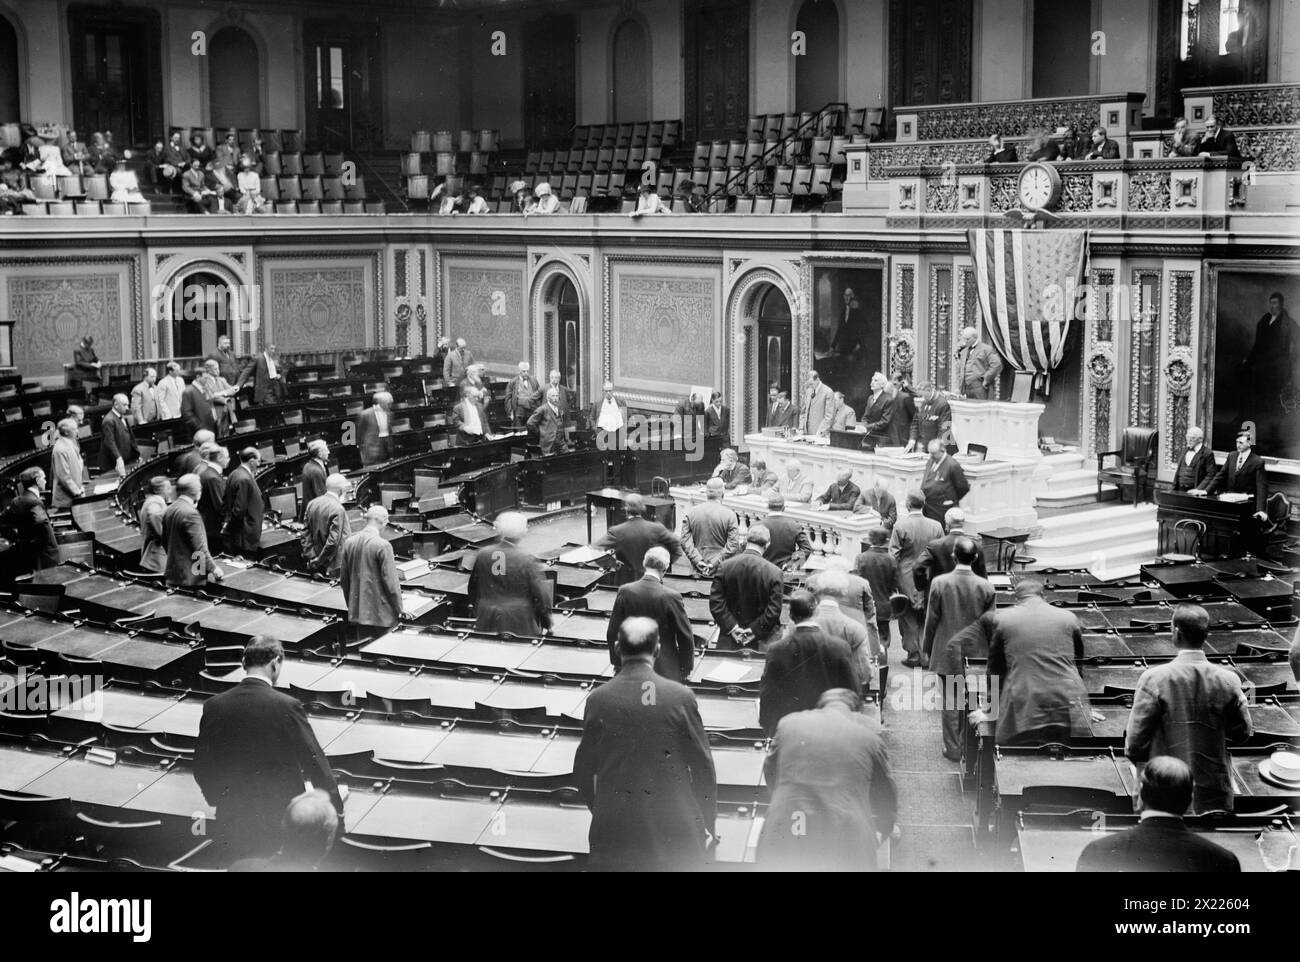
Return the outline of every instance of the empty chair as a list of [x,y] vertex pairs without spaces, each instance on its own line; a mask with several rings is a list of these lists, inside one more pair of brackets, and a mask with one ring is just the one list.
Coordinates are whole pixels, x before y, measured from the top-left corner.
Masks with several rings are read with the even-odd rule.
[[342,215],[344,212],[344,205],[342,201],[338,200],[326,200],[321,202],[321,210],[323,214],[330,215]]
[[591,172],[595,170],[597,162],[601,152],[600,148],[590,147],[583,151],[580,169],[580,172]]
[[664,149],[671,150],[676,147],[681,138],[682,128],[682,123],[679,119],[665,122],[660,146]]
[[47,204],[43,202],[24,202],[22,205],[24,215],[29,216],[44,216],[48,214]]
[[739,165],[747,167],[757,163],[763,154],[764,144],[761,139],[752,139],[744,143],[743,149]]
[[683,183],[691,178],[691,172],[683,169],[679,169],[672,174],[671,191],[675,195],[681,193]]
[[773,185],[773,191],[775,196],[790,195],[793,189],[793,184],[795,176],[795,167],[783,165],[777,168]]
[[603,129],[602,136],[599,142],[589,145],[594,147],[605,146],[612,147],[616,145],[618,136],[619,128],[617,125],[606,125]]
[[[630,199],[625,199],[621,201],[620,208],[620,213],[625,214],[631,213],[635,207],[635,202]],[[39,436],[46,437],[43,433]]]
[[364,200],[366,196],[366,189],[363,176],[358,176],[353,184],[345,186],[344,190],[346,199],[357,200]]
[[128,203],[128,213],[134,216],[147,216],[151,214],[152,210],[151,202],[147,201],[132,201]]
[[817,137],[813,139],[809,152],[809,159],[814,164],[830,164],[831,148],[832,141],[830,137]]
[[286,175],[301,175],[303,171],[302,155],[299,153],[283,153],[281,156],[281,163],[282,173]]
[[278,184],[280,196],[287,201],[290,200],[299,200],[303,197],[300,178],[295,175],[281,176],[278,180]]
[[361,214],[365,212],[365,206],[363,201],[359,200],[347,200],[343,202],[343,212],[346,214]]
[[647,139],[649,124],[643,121],[633,125],[629,146],[644,146]]
[[324,160],[322,153],[307,153],[301,155],[303,173],[311,175],[321,176],[325,173]]
[[261,184],[261,194],[267,199],[272,201],[280,199],[278,180],[276,176],[264,176],[260,178]]
[[321,180],[325,199],[342,201],[347,196],[340,177],[327,176]]
[[788,196],[778,197],[773,199],[773,213],[780,214],[786,214],[791,212],[792,208],[792,197]]
[[50,215],[59,216],[71,216],[76,214],[74,203],[68,201],[52,201],[47,204],[48,211]]
[[773,209],[773,198],[770,196],[760,196],[754,198],[753,207],[753,213],[772,213]]
[[103,215],[116,216],[123,216],[127,214],[127,205],[123,202],[102,201],[104,202],[99,202],[101,209]]
[[75,174],[73,175],[61,175],[57,177],[58,191],[61,197],[66,198],[76,198],[85,196],[81,175]]
[[83,216],[97,216],[101,214],[101,202],[94,200],[80,200],[75,202],[75,209],[77,214]]
[[263,174],[271,176],[279,176],[283,171],[281,161],[281,154],[277,151],[269,151],[264,153],[262,158]]
[[737,196],[734,212],[740,214],[745,214],[752,213],[754,208],[754,197],[747,195]]
[[760,140],[765,137],[766,123],[767,119],[765,115],[757,115],[749,118],[748,124],[746,130],[746,140]]
[[606,172],[612,168],[614,159],[614,149],[610,148],[601,148],[598,153],[595,170]]
[[[401,173],[405,176],[418,175],[421,171],[421,155],[417,153],[408,153],[403,156],[401,164]],[[334,171],[330,173],[338,173]]]
[[659,165],[662,159],[663,147],[647,146],[644,156],[641,163],[650,162]]
[[48,201],[56,199],[57,193],[55,186],[50,183],[43,177],[33,177],[29,183],[29,188],[38,200]]
[[540,154],[535,151],[530,151],[527,155],[524,170],[525,173],[530,174],[538,172],[540,162]]
[[712,169],[709,174],[706,186],[706,191],[709,195],[713,195],[722,189],[726,184],[728,177],[727,171],[723,169]]
[[407,198],[413,200],[427,200],[429,197],[428,175],[419,175],[406,177],[407,187]]
[[320,200],[323,199],[323,194],[322,177],[319,175],[303,175],[299,180],[302,199]]
[[729,168],[741,166],[744,162],[744,156],[747,142],[742,140],[738,140],[729,142],[726,158],[726,162],[725,166]]
[[669,197],[676,193],[675,184],[678,178],[685,180],[688,175],[688,171],[680,170],[675,172],[669,171],[661,171],[658,177],[657,186],[657,192],[664,197]]
[[574,189],[576,194],[580,194],[589,195],[591,191],[594,177],[592,173],[585,173],[578,176]]
[[321,201],[318,199],[305,199],[298,202],[298,212],[301,214],[321,214]]
[[386,210],[384,201],[380,200],[368,200],[364,202],[364,212],[368,214],[384,214]]
[[780,124],[777,135],[779,140],[790,136],[794,134],[799,124],[799,114],[788,113],[781,116]]
[[848,113],[844,130],[847,135],[863,135],[867,134],[866,121],[866,116],[867,112],[865,108],[851,109]]
[[298,202],[295,200],[281,200],[275,202],[274,207],[275,214],[298,214]]
[[831,188],[832,168],[828,165],[815,165],[813,169],[813,175],[809,190],[810,195],[825,197],[829,196]]
[[410,147],[411,151],[417,153],[427,153],[431,151],[431,137],[429,131],[413,131],[411,136]]
[[100,200],[108,200],[110,196],[106,174],[95,174],[87,176],[83,179],[83,190],[87,199]]
[[294,129],[281,129],[279,137],[281,145],[282,152],[287,152],[300,153],[303,149],[303,138],[300,130]]
[[792,192],[795,196],[807,196],[810,192],[813,175],[813,169],[811,165],[799,165],[795,167],[792,184],[793,189]]
[[590,196],[602,197],[606,194],[609,184],[610,175],[606,173],[593,175],[589,192]]
[[628,165],[628,160],[630,153],[630,148],[624,147],[615,150],[612,155],[609,166],[609,171],[621,171],[626,169]]
[[832,138],[829,156],[829,163],[833,166],[844,166],[846,163],[846,153],[847,137],[840,135]]
[[608,182],[606,188],[606,193],[611,196],[618,195],[622,193],[625,187],[626,181],[626,177],[624,173],[620,172],[616,172],[608,175]]
[[696,168],[702,168],[708,166],[711,149],[711,144],[708,142],[696,142],[694,150],[692,166]]
[[561,185],[561,190],[560,195],[561,199],[571,199],[577,187],[578,177],[576,173],[569,173],[564,176]]
[[708,167],[712,169],[726,168],[730,145],[728,141],[714,141],[710,146],[708,157]]
[[645,146],[649,147],[653,146],[657,147],[662,145],[666,125],[662,122],[651,122],[648,127],[645,142]]

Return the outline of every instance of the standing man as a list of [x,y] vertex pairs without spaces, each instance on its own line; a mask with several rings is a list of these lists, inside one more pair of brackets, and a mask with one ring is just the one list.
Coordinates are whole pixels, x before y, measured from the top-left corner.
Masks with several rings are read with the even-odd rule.
[[217,362],[219,376],[232,386],[238,382],[241,367],[237,357],[232,348],[232,341],[229,335],[222,334],[218,339],[216,348],[204,360]]
[[304,513],[308,505],[325,493],[329,470],[328,465],[329,451],[327,442],[320,437],[307,443],[309,458],[305,461],[300,477],[302,492],[302,509]]
[[557,407],[562,423],[567,423],[573,406],[573,399],[569,390],[562,382],[559,370],[551,370],[548,375],[548,383],[546,389],[548,394],[552,389],[556,392],[558,400]]
[[836,481],[829,486],[826,492],[816,499],[819,505],[824,509],[850,511],[861,495],[861,490],[851,481],[852,471],[848,469],[844,469],[837,473]]
[[188,387],[184,388],[180,402],[180,416],[191,432],[191,437],[197,441],[200,432],[208,432],[214,439],[218,426],[214,407],[203,387],[202,382],[204,375],[200,374],[194,378]]
[[432,370],[436,376],[442,376],[444,373],[444,366],[451,349],[451,338],[444,336],[438,338],[435,352],[432,358]]
[[762,557],[770,538],[766,525],[756,524],[749,528],[744,552],[723,562],[713,580],[710,596],[710,611],[720,631],[731,639],[737,647],[751,646],[763,651],[779,628],[783,596],[783,583],[780,569]]
[[962,388],[962,395],[968,399],[985,400],[993,396],[1002,365],[1001,359],[993,348],[981,342],[976,327],[967,327],[961,333],[961,344],[956,353],[957,367]]
[[485,440],[490,428],[486,410],[480,399],[479,390],[467,382],[461,389],[461,401],[456,404],[452,411],[450,422],[456,429],[456,439],[458,447],[481,443]]
[[611,662],[616,671],[622,666],[616,642],[622,624],[629,618],[647,618],[656,623],[660,642],[654,663],[655,674],[685,684],[694,667],[694,635],[680,593],[663,585],[662,580],[670,562],[668,553],[663,547],[651,547],[643,557],[644,574],[640,579],[621,586],[618,590],[610,617],[607,633]]
[[958,508],[952,508],[945,513],[944,522],[947,532],[943,537],[929,543],[914,569],[914,579],[920,590],[926,591],[931,581],[941,575],[953,571],[957,564],[955,557],[955,547],[958,540],[969,537],[977,549],[972,567],[975,574],[982,578],[987,578],[987,571],[982,548],[982,542],[978,535],[967,534],[964,530],[964,512]]
[[864,449],[870,450],[893,443],[894,399],[888,389],[888,382],[883,373],[878,371],[873,374],[870,382],[871,392],[861,420],[862,426],[867,430],[863,441]]
[[711,395],[709,403],[705,410],[704,415],[705,437],[729,437],[729,408],[723,402],[723,394],[715,390]]
[[798,571],[803,562],[813,551],[805,526],[785,513],[786,506],[784,496],[777,491],[770,491],[767,496],[767,513],[762,522],[769,532],[769,540],[762,557],[784,571]]
[[356,426],[356,443],[360,451],[362,467],[384,462],[391,458],[392,444],[390,432],[390,415],[393,402],[393,396],[385,390],[373,394],[372,405],[361,413]]
[[920,648],[920,637],[924,621],[924,596],[915,582],[914,572],[916,565],[929,543],[943,536],[942,525],[923,514],[924,499],[919,491],[908,492],[906,500],[907,514],[896,523],[892,532],[889,545],[890,554],[898,562],[903,594],[907,595],[910,603],[899,619],[903,647],[906,653],[902,666],[912,668],[921,665]]
[[202,494],[199,478],[192,473],[180,477],[176,485],[177,497],[166,509],[163,516],[163,541],[166,546],[166,563],[163,580],[168,587],[189,586],[203,586],[208,580],[221,581],[223,572],[212,557],[204,524],[197,507]]
[[870,488],[864,489],[853,506],[854,513],[862,513],[873,511],[880,515],[882,525],[888,533],[892,531],[897,520],[897,505],[896,500],[886,487],[883,478],[878,475]]
[[261,405],[280,402],[285,396],[283,369],[278,360],[278,354],[275,344],[270,344],[256,355],[240,376],[236,387],[241,389],[251,376],[253,383],[253,404]]
[[101,364],[93,347],[94,339],[93,335],[86,335],[74,349],[73,373],[75,380],[74,386],[80,386],[85,379],[98,380],[100,376]]
[[1174,491],[1202,490],[1217,472],[1218,467],[1212,450],[1203,444],[1204,434],[1201,428],[1194,426],[1189,426],[1186,433],[1186,451],[1179,460],[1174,479]]
[[308,502],[304,516],[304,530],[302,536],[302,550],[304,565],[309,572],[323,574],[335,580],[340,576],[341,550],[351,533],[351,526],[343,501],[351,485],[344,475],[335,473],[325,479],[324,492]]
[[916,416],[916,392],[912,390],[906,375],[900,372],[895,374],[891,380],[891,387],[894,403],[893,417],[890,430],[890,443],[894,446],[905,446],[909,443],[911,428]]
[[630,493],[624,499],[624,508],[627,520],[608,529],[595,543],[596,548],[612,552],[620,565],[616,576],[620,585],[638,581],[644,573],[643,562],[650,548],[660,547],[670,556],[670,565],[684,556],[679,538],[659,522],[645,517],[644,497],[638,493]]
[[1262,459],[1253,452],[1249,433],[1242,431],[1236,437],[1236,452],[1228,455],[1223,465],[1203,488],[1193,489],[1188,492],[1194,495],[1210,495],[1222,491],[1252,495],[1256,511],[1254,516],[1259,522],[1268,519],[1265,510],[1267,494],[1265,465]]
[[70,508],[74,500],[84,494],[85,467],[77,439],[77,424],[73,418],[64,418],[57,423],[57,435],[51,448],[51,473],[53,477],[52,504],[54,508],[62,510]]
[[224,533],[227,550],[232,554],[253,558],[257,557],[260,547],[265,507],[262,493],[256,479],[256,473],[261,463],[259,452],[256,448],[248,447],[240,451],[240,463],[227,478],[224,507],[225,520]]
[[[890,642],[890,615],[894,596],[901,594],[901,581],[898,561],[890,555],[888,548],[889,531],[879,524],[868,531],[868,549],[859,554],[854,563],[854,569],[858,576],[867,581],[871,589],[876,615],[876,623],[882,650],[886,653]],[[882,658],[882,666],[888,663]],[[885,681],[882,677],[882,690]]]
[[542,397],[540,385],[532,374],[529,362],[521,361],[518,365],[518,373],[507,385],[505,403],[513,427],[517,428],[524,424],[540,402]]
[[833,393],[829,387],[822,382],[817,371],[812,370],[808,372],[809,385],[806,391],[799,422],[800,433],[807,435],[826,435],[829,429],[829,417],[833,408]]
[[694,693],[685,686],[657,674],[653,667],[659,642],[656,624],[648,618],[629,618],[620,627],[617,643],[621,667],[615,677],[595,689],[585,703],[583,733],[574,761],[574,774],[580,795],[591,811],[589,867],[594,870],[654,871],[699,869],[705,865],[710,847],[716,842],[716,779],[711,752]]
[[794,429],[799,414],[791,402],[787,391],[778,391],[774,402],[769,411],[766,427],[773,427]]
[[1253,734],[1252,722],[1239,676],[1231,669],[1210,663],[1202,650],[1209,631],[1209,614],[1199,605],[1183,603],[1175,607],[1170,628],[1178,653],[1175,659],[1146,669],[1139,679],[1126,732],[1125,755],[1140,768],[1155,755],[1174,756],[1191,767],[1194,786],[1191,809],[1196,813],[1233,809],[1232,767],[1226,743],[1243,741]]
[[203,521],[209,545],[221,545],[226,501],[226,471],[229,465],[229,450],[212,442],[202,447],[203,460],[198,473],[202,494],[198,509]]
[[937,576],[930,585],[924,630],[923,664],[941,678],[943,756],[950,761],[961,760],[961,718],[966,710],[965,658],[961,645],[953,641],[957,635],[994,607],[994,590],[991,584],[971,569],[978,552],[975,543],[970,538],[962,537],[956,540],[954,550],[956,565],[953,571]]
[[829,426],[831,430],[847,431],[853,429],[857,423],[857,417],[853,408],[847,404],[845,397],[842,392],[836,391],[833,395],[833,404]]
[[946,444],[951,436],[952,415],[948,400],[944,395],[933,383],[927,382],[920,387],[922,400],[910,427],[909,441],[906,446],[906,451],[928,450],[929,442],[938,439]]
[[133,387],[130,398],[130,409],[135,424],[146,424],[160,419],[155,387],[157,380],[157,370],[151,367],[145,370],[143,380]]
[[506,633],[519,637],[536,638],[550,631],[552,620],[550,595],[545,589],[545,580],[540,563],[517,545],[527,533],[527,521],[520,512],[504,511],[494,521],[499,542],[484,546],[476,556],[468,581],[468,598],[476,613],[475,629],[483,632]]
[[929,442],[928,449],[930,460],[926,467],[921,488],[924,498],[924,514],[937,522],[942,522],[948,510],[956,507],[969,491],[970,486],[960,465],[949,455],[943,442],[936,439]]
[[627,423],[628,415],[626,404],[615,396],[613,382],[605,381],[602,398],[591,406],[590,420],[597,430],[604,433],[607,448],[623,448],[623,443],[609,444],[609,438],[622,440]]
[[138,517],[142,543],[139,566],[143,572],[165,573],[167,565],[167,543],[164,536],[163,521],[167,507],[167,501],[171,487],[170,482],[164,475],[150,479],[148,493],[142,503]]
[[681,524],[680,537],[683,550],[696,571],[705,576],[711,576],[721,562],[735,554],[740,549],[737,514],[720,503],[726,490],[720,478],[710,478],[706,484],[706,500],[690,508],[685,514]]
[[204,363],[204,372],[194,380],[199,386],[212,407],[216,436],[222,437],[231,431],[235,418],[236,404],[235,395],[237,390],[220,372],[220,364],[215,358],[209,358]]
[[199,474],[204,460],[203,451],[204,445],[214,443],[216,437],[211,431],[204,429],[195,433],[192,443],[188,449],[178,456],[174,463],[174,473],[178,476],[189,473]]
[[380,505],[372,505],[365,511],[365,526],[346,540],[340,551],[340,579],[348,610],[348,620],[353,624],[391,629],[399,623],[403,609],[399,578],[391,544],[383,538],[380,532],[388,524],[388,511]]
[[153,391],[158,410],[157,415],[159,420],[171,420],[181,416],[182,397],[186,389],[185,381],[178,363],[173,360],[166,364],[165,374],[158,382]]
[[126,465],[134,462],[138,457],[138,451],[131,428],[124,419],[129,407],[129,401],[125,394],[115,394],[112,408],[101,420],[101,439],[99,455],[99,467],[101,472],[115,471],[119,478],[124,478],[126,474]]
[[291,800],[302,794],[305,782],[328,793],[341,823],[344,806],[329,764],[313,732],[301,701],[275,689],[285,658],[280,642],[261,634],[246,644],[241,661],[246,675],[240,683],[204,702],[193,762],[194,776],[207,802],[216,808],[216,835],[228,863],[244,857],[274,856],[280,848],[284,813]]
[[543,456],[564,450],[565,444],[563,432],[563,414],[559,389],[552,387],[547,389],[545,401],[531,414],[526,423],[528,427],[537,429],[539,446]]
[[759,715],[762,726],[769,737],[775,734],[778,723],[789,714],[815,708],[823,693],[831,689],[842,688],[855,692],[861,692],[861,681],[848,643],[827,635],[814,619],[817,602],[811,592],[801,589],[792,594],[790,605],[791,627],[783,639],[772,644],[767,652],[760,687]]
[[19,474],[18,492],[9,503],[0,519],[13,541],[7,554],[14,560],[9,572],[15,575],[57,566],[60,562],[60,553],[54,528],[44,507],[43,497],[46,481],[45,471],[38,467],[28,467]]
[[474,355],[467,348],[465,338],[457,338],[455,349],[448,352],[443,368],[443,379],[446,386],[454,385],[467,376],[468,369],[474,362]]

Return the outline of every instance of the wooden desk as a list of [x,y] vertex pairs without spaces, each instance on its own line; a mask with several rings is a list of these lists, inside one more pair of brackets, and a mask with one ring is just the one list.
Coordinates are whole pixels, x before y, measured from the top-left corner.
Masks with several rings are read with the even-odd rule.
[[1249,539],[1251,516],[1255,511],[1253,499],[1242,502],[1225,501],[1215,496],[1200,497],[1181,492],[1156,490],[1155,495],[1157,507],[1159,550],[1162,554],[1173,550],[1173,528],[1178,521],[1187,518],[1201,521],[1207,526],[1200,549],[1202,555],[1240,556],[1246,552]]

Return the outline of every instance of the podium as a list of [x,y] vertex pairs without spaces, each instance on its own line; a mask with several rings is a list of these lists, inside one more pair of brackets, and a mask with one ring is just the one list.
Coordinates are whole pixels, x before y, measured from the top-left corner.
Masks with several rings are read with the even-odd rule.
[[1184,519],[1199,520],[1205,524],[1206,530],[1201,546],[1202,554],[1236,557],[1243,555],[1251,547],[1250,534],[1253,524],[1254,498],[1241,502],[1225,501],[1213,496],[1195,496],[1182,492],[1156,490],[1155,496],[1157,507],[1158,537],[1159,550],[1162,554],[1173,549],[1173,529],[1177,522]]
[[987,445],[989,459],[1013,459],[1024,458],[1039,461],[1042,457],[1038,444],[1039,420],[1046,406],[1036,402],[1006,402],[949,398],[952,420],[951,433],[962,453],[968,443]]

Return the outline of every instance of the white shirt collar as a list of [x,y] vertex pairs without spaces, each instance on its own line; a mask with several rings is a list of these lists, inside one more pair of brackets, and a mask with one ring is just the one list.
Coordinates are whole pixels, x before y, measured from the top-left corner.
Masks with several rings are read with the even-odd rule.
[[1144,821],[1153,818],[1163,818],[1181,821],[1183,817],[1172,813],[1155,809],[1144,809],[1140,814],[1139,821]]
[[1208,661],[1207,657],[1202,649],[1179,649],[1175,658],[1199,661]]

